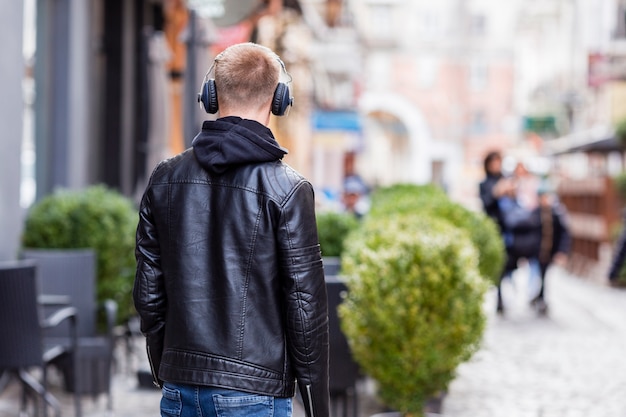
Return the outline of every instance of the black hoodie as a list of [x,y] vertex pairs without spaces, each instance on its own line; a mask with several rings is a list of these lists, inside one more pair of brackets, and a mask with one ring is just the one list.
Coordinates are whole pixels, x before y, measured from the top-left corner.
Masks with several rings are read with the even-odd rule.
[[277,143],[271,131],[259,122],[234,116],[229,116],[212,121],[204,121],[201,131],[194,139],[192,144],[195,156],[202,167],[209,172],[215,174],[221,174],[233,166],[254,163],[281,160],[288,151]]

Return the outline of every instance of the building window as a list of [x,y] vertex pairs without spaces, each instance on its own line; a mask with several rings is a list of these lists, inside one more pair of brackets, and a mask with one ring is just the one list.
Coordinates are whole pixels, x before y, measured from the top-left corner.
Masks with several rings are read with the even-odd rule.
[[418,65],[417,72],[418,70],[417,78],[419,87],[423,89],[431,89],[435,85],[438,69],[438,64],[436,59],[432,57],[423,57],[418,61]]
[[378,40],[390,40],[393,36],[393,15],[392,6],[389,4],[371,4],[370,7],[370,34],[373,39]]
[[486,65],[482,62],[472,62],[469,67],[469,84],[470,88],[474,91],[482,91],[487,88],[489,75],[488,69]]
[[487,133],[487,125],[485,112],[481,110],[476,111],[472,112],[470,124],[470,135],[481,135]]
[[469,27],[469,35],[476,37],[481,37],[485,35],[487,26],[486,16],[482,14],[474,14],[470,16]]
[[419,37],[423,40],[435,40],[440,37],[442,32],[441,27],[442,27],[440,17],[437,13],[430,11],[432,12],[426,12],[420,13],[419,20]]

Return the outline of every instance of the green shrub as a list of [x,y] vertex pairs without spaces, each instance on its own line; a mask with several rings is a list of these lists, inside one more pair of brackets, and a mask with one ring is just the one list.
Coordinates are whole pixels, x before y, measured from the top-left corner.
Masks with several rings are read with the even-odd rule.
[[102,302],[106,299],[114,299],[118,304],[118,313],[121,320],[125,319],[134,313],[131,296],[135,270],[134,248],[137,219],[137,211],[132,201],[113,190],[97,184],[81,191],[59,190],[43,198],[32,206],[27,216],[21,243],[26,248],[70,249],[75,248],[92,248],[96,252],[97,262],[97,301]]
[[479,347],[486,321],[482,306],[487,284],[478,271],[476,250],[466,232],[437,217],[416,213],[368,218],[361,227],[353,232],[342,257],[342,267],[349,291],[344,302],[339,308],[342,329],[348,340],[355,359],[366,373],[378,382],[379,395],[383,403],[401,412],[418,416],[422,415],[425,401],[445,389],[453,378],[458,365],[469,358]]
[[344,212],[324,211],[316,214],[317,222],[318,236],[323,256],[334,257],[340,257],[344,248],[344,242],[348,234],[353,230],[358,227],[359,222],[353,214]]
[[470,210],[463,206],[450,200],[448,196],[437,186],[431,185],[398,184],[393,186],[382,188],[373,193],[371,209],[368,217],[377,218],[400,214],[419,214],[438,217],[446,220],[455,226],[466,230],[478,251],[478,264],[481,275],[497,286],[505,259],[505,249],[496,223],[483,213]]

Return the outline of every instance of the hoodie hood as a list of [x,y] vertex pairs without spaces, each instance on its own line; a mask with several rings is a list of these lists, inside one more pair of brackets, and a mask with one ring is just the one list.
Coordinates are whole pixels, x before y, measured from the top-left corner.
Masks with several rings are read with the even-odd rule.
[[233,166],[255,163],[281,160],[288,151],[278,144],[269,128],[255,121],[234,116],[230,116],[211,121],[204,121],[201,132],[194,138],[192,144],[193,150],[197,160],[204,169],[212,173],[221,174]]

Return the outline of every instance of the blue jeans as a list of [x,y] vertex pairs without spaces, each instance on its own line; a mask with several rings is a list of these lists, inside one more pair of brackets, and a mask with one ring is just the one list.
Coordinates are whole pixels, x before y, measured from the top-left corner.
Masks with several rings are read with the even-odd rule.
[[186,385],[165,382],[163,386],[160,407],[162,417],[243,417],[247,416],[256,417],[292,417],[292,398],[280,398],[266,395],[262,395],[220,388]]

